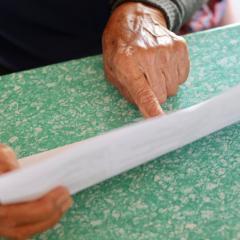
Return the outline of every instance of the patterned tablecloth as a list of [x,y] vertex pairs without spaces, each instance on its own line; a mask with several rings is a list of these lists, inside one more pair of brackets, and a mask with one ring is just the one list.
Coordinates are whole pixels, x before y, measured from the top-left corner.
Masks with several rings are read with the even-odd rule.
[[[36,237],[36,239],[98,240],[113,239],[123,240],[178,239],[217,239],[240,239],[240,124],[237,124],[151,162],[82,192],[74,197],[75,205],[55,228]],[[30,71],[0,77],[0,141],[10,145],[17,151],[19,158],[85,139],[132,122],[141,117],[137,109],[126,102],[112,86],[106,82],[103,73],[101,56],[67,62]],[[235,85],[240,84],[240,25],[191,35],[186,37],[189,44],[192,64],[191,73],[188,81],[182,86],[178,96],[170,98],[163,107],[167,112],[187,107],[212,97]]]

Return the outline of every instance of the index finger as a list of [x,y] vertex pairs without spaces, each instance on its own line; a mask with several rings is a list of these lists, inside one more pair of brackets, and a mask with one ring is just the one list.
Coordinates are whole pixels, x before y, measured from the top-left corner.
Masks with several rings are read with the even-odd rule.
[[142,75],[136,79],[129,81],[129,84],[128,89],[131,95],[139,109],[146,118],[154,117],[156,116],[163,115],[164,113],[155,94],[149,85],[146,78],[145,77],[143,73]]

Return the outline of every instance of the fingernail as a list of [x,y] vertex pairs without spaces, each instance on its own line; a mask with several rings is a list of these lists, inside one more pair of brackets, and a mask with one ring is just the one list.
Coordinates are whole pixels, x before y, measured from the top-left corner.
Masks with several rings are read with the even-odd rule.
[[68,209],[72,207],[73,203],[74,202],[70,199],[64,204],[63,205],[61,208],[62,212],[64,212],[68,210]]

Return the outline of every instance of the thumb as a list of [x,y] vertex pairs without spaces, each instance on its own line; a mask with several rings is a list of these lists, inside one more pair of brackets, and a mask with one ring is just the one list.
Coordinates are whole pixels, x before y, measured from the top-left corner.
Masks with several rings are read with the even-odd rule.
[[9,147],[3,144],[0,144],[0,174],[16,169],[20,166],[19,165],[16,159],[16,155],[13,150]]
[[133,80],[135,81],[130,81],[129,91],[131,94],[134,100],[140,111],[141,111],[145,118],[155,117],[156,116],[163,115],[164,113],[162,109],[156,96],[150,87],[147,81],[144,76],[144,74],[137,79]]

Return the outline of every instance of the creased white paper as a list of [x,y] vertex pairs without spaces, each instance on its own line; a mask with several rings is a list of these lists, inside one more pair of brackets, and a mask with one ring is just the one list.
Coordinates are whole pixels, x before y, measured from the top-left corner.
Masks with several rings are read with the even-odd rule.
[[240,121],[240,85],[216,97],[194,106],[165,116],[139,122],[107,133],[87,140],[23,159],[21,161],[23,168],[19,170],[0,176],[0,203],[10,203],[21,202],[38,198],[50,190],[57,186],[67,186],[71,192],[73,194],[95,184],[142,164],[171,151],[179,148],[225,127]]

